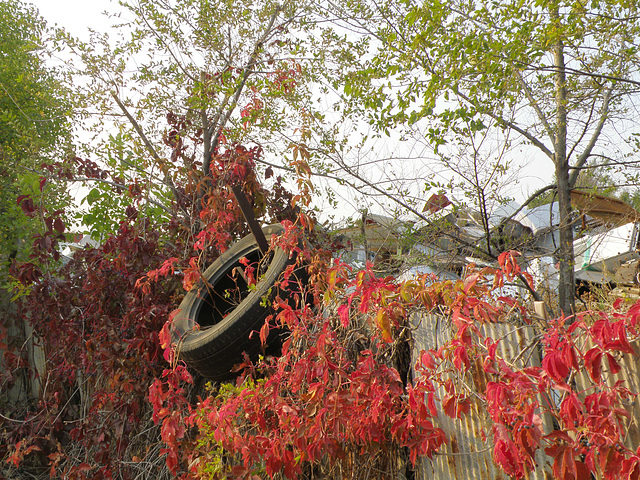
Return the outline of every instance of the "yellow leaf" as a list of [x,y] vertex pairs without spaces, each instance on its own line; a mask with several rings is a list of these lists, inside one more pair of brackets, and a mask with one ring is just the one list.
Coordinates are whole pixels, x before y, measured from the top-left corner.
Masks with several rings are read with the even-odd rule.
[[391,323],[387,311],[383,309],[378,311],[376,318],[376,323],[380,329],[382,334],[383,340],[388,343],[390,343],[393,341],[391,331]]

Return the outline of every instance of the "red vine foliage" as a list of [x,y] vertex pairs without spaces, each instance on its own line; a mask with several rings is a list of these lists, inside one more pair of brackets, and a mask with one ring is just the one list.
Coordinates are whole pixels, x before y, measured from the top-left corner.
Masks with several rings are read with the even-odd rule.
[[135,288],[137,280],[148,272],[148,268],[166,258],[157,233],[144,224],[128,223],[100,247],[77,251],[72,260],[54,275],[46,275],[32,285],[30,293],[19,302],[19,314],[29,319],[37,336],[46,349],[46,363],[44,371],[39,372],[44,392],[38,403],[14,425],[3,424],[3,443],[9,450],[9,460],[16,466],[47,469],[51,477],[87,478],[133,477],[137,467],[128,467],[121,459],[145,456],[145,446],[139,443],[141,427],[147,423],[148,408],[144,398],[149,384],[163,370],[162,353],[156,334],[178,298],[179,282],[173,277],[156,283],[151,290],[144,292]]
[[[630,390],[624,376],[619,362],[622,355],[636,355],[631,342],[637,340],[640,303],[626,307],[618,300],[610,312],[582,312],[574,318],[560,318],[546,323],[531,317],[516,300],[502,294],[503,285],[521,273],[512,251],[500,257],[501,269],[469,267],[465,280],[438,282],[427,275],[403,282],[377,276],[370,265],[358,273],[337,261],[319,267],[311,285],[322,294],[314,308],[302,304],[297,308],[277,300],[275,321],[291,330],[280,358],[249,365],[234,387],[227,387],[192,406],[184,400],[184,366],[179,364],[164,374],[172,381],[155,383],[149,394],[159,420],[163,419],[163,436],[170,453],[170,469],[187,477],[240,478],[284,477],[305,478],[318,474],[346,478],[385,478],[395,475],[392,454],[408,454],[409,465],[415,465],[419,458],[438,456],[450,440],[438,422],[444,415],[463,422],[468,415],[482,416],[486,428],[482,435],[496,465],[512,478],[524,478],[537,468],[542,455],[552,476],[559,479],[637,479],[640,472],[640,450],[624,439],[632,422],[630,411],[639,392]],[[451,337],[439,347],[424,349],[414,356],[413,381],[402,382],[402,364],[396,354],[410,329],[408,319],[417,316],[425,318],[435,311],[448,322]],[[489,335],[491,325],[504,324],[540,331],[536,349],[543,362],[519,362],[505,357],[497,347],[506,339]],[[577,383],[576,376],[586,369],[589,382]],[[302,257],[309,261],[313,254],[307,250]]]
[[[485,427],[478,434],[497,467],[512,478],[525,478],[545,462],[552,477],[565,480],[640,478],[640,450],[632,417],[637,414],[637,373],[626,359],[637,354],[640,305],[617,301],[606,311],[584,311],[573,317],[545,321],[530,315],[526,307],[504,292],[504,286],[522,274],[514,251],[502,254],[497,269],[469,266],[462,281],[440,281],[427,275],[404,281],[382,276],[369,264],[359,272],[314,245],[317,236],[311,216],[296,213],[280,179],[270,191],[259,183],[256,168],[261,149],[229,145],[212,158],[210,176],[204,177],[185,159],[185,182],[173,187],[184,196],[176,199],[173,221],[154,227],[135,210],[100,247],[82,250],[58,270],[51,261],[66,229],[59,212],[48,213],[27,197],[18,200],[26,215],[41,215],[45,231],[34,241],[32,262],[13,265],[13,275],[29,289],[18,305],[46,352],[46,368],[30,372],[41,376],[42,395],[21,409],[3,410],[1,455],[11,474],[22,469],[64,478],[132,478],[138,476],[200,478],[397,478],[398,470],[417,468],[422,458],[437,460],[448,453],[453,441],[443,419],[464,423],[471,418]],[[242,364],[236,383],[198,388],[200,382],[176,356],[169,331],[172,312],[208,263],[246,230],[228,187],[241,184],[259,217],[282,220],[286,232],[272,242],[297,256],[308,272],[307,290],[293,301],[274,298],[274,313],[259,335],[276,325],[289,331],[280,356]],[[8,342],[8,329],[0,330],[0,344],[8,370],[1,377],[4,390],[16,384],[19,371],[31,369],[24,351]],[[532,331],[531,342],[514,355],[507,355],[505,329]],[[166,137],[178,157],[187,155],[178,130],[188,127],[175,117],[176,130]],[[417,326],[440,340],[418,343]],[[104,175],[87,162],[82,162],[85,175]],[[116,182],[116,188],[135,196],[144,193]],[[282,289],[293,281],[292,268],[280,279]],[[194,213],[193,222],[186,222],[185,210]]]
[[[181,382],[189,377],[186,371],[162,375],[168,365],[158,333],[201,270],[234,240],[247,232],[240,212],[231,197],[230,184],[237,184],[243,187],[258,216],[286,213],[291,196],[283,189],[281,179],[276,179],[273,191],[262,187],[257,179],[256,162],[261,150],[231,145],[212,158],[212,174],[206,178],[197,172],[198,165],[185,162],[183,182],[173,185],[177,192],[171,220],[159,225],[144,218],[141,206],[147,195],[140,182],[130,187],[121,179],[114,179],[92,162],[76,158],[46,169],[52,177],[107,179],[117,195],[131,195],[132,202],[119,229],[98,247],[81,249],[64,266],[59,260],[61,241],[67,240],[63,211],[49,212],[30,196],[16,199],[26,215],[42,218],[43,232],[34,239],[30,261],[13,265],[11,271],[23,292],[15,303],[18,310],[12,313],[13,324],[33,331],[27,339],[19,339],[5,316],[0,333],[3,372],[0,378],[2,392],[22,391],[25,381],[41,385],[40,393],[16,402],[2,403],[0,421],[0,476],[33,475],[66,478],[170,478],[164,459],[170,464],[172,449],[163,449],[158,439],[171,426],[154,427],[153,405],[148,401],[149,386],[158,378],[169,384],[175,376]],[[32,355],[25,346],[32,339],[45,358],[43,365],[34,366]],[[182,144],[176,149],[177,155],[186,155]],[[198,216],[185,216],[185,212],[196,212]]]

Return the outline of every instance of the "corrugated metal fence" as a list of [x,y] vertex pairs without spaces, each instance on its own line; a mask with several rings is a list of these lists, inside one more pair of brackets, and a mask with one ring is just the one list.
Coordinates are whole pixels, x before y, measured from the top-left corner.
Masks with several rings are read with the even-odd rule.
[[[490,442],[482,440],[484,435],[490,435],[492,421],[479,400],[471,401],[471,412],[460,419],[451,419],[439,406],[437,424],[445,433],[449,442],[432,459],[424,458],[418,469],[418,479],[477,480],[505,480],[509,478],[493,461],[493,450]],[[527,366],[540,366],[542,351],[538,341],[541,335],[531,326],[520,326],[508,323],[484,324],[481,329],[485,336],[500,340],[497,355],[519,368]],[[449,319],[436,315],[413,316],[415,359],[421,350],[436,349],[451,340],[453,333]],[[640,377],[638,373],[638,356],[624,355],[618,359],[624,373],[623,379],[631,392],[640,392]],[[625,444],[635,450],[640,444],[640,405],[630,401],[627,408],[630,414]],[[537,480],[552,479],[552,459],[539,449],[536,456],[537,469],[529,475],[528,479]],[[483,394],[489,377],[482,369],[482,364],[478,361],[471,369],[473,385],[477,392]],[[591,392],[593,384],[585,370],[574,378],[577,391]],[[545,434],[553,430],[551,418],[542,417]],[[608,382],[612,385],[619,377],[613,378],[609,376]],[[591,346],[585,344],[583,352]],[[636,345],[636,354],[640,353]],[[439,391],[439,397],[445,392]]]

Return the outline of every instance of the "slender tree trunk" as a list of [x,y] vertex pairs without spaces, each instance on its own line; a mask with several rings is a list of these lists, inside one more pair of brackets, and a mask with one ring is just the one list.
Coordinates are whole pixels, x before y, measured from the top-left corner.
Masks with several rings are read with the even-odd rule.
[[[573,235],[571,220],[571,205],[569,175],[569,168],[566,150],[567,130],[567,117],[566,104],[567,98],[563,39],[558,38],[554,47],[554,65],[556,69],[554,77],[556,97],[556,126],[554,152],[554,158],[557,182],[559,211],[559,246],[558,250],[559,270],[559,308],[566,315],[572,314],[575,308],[574,262]],[[559,13],[557,9],[551,14],[559,23]]]
[[[210,123],[207,110],[203,105],[200,109],[203,138],[203,173],[205,177],[210,174],[209,170],[212,152],[211,145],[211,140]],[[201,72],[201,81],[203,90],[207,88],[205,85],[206,80],[206,76],[204,72]]]

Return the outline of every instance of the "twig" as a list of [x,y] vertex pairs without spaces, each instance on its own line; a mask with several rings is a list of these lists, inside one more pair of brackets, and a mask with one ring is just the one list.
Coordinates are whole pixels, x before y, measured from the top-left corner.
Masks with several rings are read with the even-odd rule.
[[[111,92],[111,94],[117,104],[141,138],[145,146],[152,156],[158,163],[162,163],[162,160],[153,146],[143,131],[140,125],[130,113],[124,104],[118,97],[115,92]],[[177,203],[187,217],[189,217],[189,213],[181,206],[179,201],[180,195],[168,174],[165,174],[164,179],[164,183],[169,187],[177,201]]]
[[7,421],[18,423],[27,423],[31,420],[23,420],[13,419],[0,414],[0,418],[1,418]]

